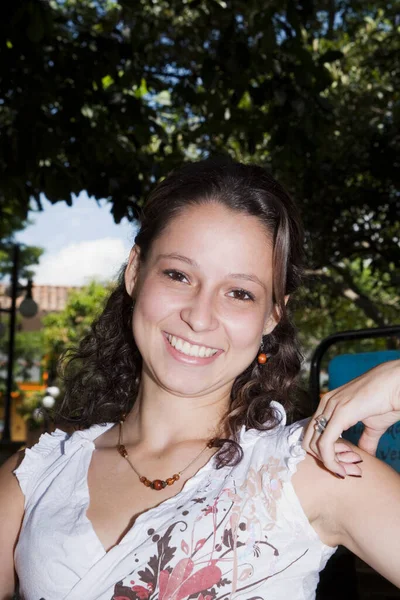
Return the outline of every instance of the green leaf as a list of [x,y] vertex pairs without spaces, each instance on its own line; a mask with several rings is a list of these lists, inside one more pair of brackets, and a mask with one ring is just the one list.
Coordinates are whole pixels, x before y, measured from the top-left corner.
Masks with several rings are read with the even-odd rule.
[[142,78],[140,87],[137,90],[136,88],[135,94],[136,98],[141,98],[147,94],[148,92],[146,81],[144,78]]
[[104,90],[108,89],[110,86],[114,84],[114,79],[109,75],[102,77],[101,81]]

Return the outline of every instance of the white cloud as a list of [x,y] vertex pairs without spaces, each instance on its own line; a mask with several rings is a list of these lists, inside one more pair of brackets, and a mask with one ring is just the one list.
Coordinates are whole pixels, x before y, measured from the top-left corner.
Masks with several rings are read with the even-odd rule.
[[105,238],[101,239],[70,244],[55,253],[45,253],[42,257],[40,263],[35,269],[34,283],[40,285],[71,285],[78,286],[86,284],[90,279],[95,278],[102,281],[114,279],[117,275],[121,266],[128,258],[130,246],[122,240],[117,238]]

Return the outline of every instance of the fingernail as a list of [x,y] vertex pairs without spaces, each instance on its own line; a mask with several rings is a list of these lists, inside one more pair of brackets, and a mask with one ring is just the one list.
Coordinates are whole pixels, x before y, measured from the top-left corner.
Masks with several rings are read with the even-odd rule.
[[349,475],[349,476],[356,477],[362,477],[362,475],[350,474]]
[[338,476],[337,477],[344,479],[346,478],[342,475],[338,473],[334,473]]

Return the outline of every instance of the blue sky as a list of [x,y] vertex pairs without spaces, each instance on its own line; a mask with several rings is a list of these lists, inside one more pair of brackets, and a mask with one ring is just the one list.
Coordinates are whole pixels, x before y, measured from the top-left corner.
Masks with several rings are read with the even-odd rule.
[[83,285],[91,279],[108,280],[115,277],[121,265],[128,257],[135,235],[135,224],[124,219],[119,225],[115,224],[110,213],[110,205],[103,201],[100,206],[84,192],[75,199],[72,208],[62,201],[53,205],[44,198],[43,202],[44,212],[30,212],[29,219],[33,223],[24,230],[18,233],[16,237],[17,241],[30,245],[39,246],[45,249],[39,265],[35,270],[34,283],[38,285]]

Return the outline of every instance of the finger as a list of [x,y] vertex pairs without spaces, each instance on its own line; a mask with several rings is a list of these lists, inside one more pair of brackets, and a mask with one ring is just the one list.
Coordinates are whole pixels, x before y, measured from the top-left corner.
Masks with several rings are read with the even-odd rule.
[[[317,459],[325,464],[323,455],[321,453],[319,445],[319,439],[321,435],[315,428],[316,423],[315,421],[316,417],[322,414],[329,420],[336,407],[336,403],[333,396],[327,393],[322,398],[317,410],[311,418],[309,423],[304,433],[302,446],[306,451]],[[360,476],[361,469],[346,466],[353,464],[357,464],[361,459],[360,455],[353,451],[351,447],[344,442],[342,438],[338,437],[334,446],[333,453],[333,457],[334,463],[331,462],[325,466],[335,473],[343,476],[348,475]],[[352,453],[347,457],[348,463],[344,457],[338,455],[342,452]]]
[[[313,427],[310,432],[309,445],[312,451],[317,454],[320,454],[319,445],[319,441],[321,434],[318,430],[316,420],[318,416],[324,416],[328,422],[328,426],[336,407],[335,395],[328,392],[323,396],[316,412],[313,419]],[[341,431],[337,438],[339,438],[342,432]]]
[[347,464],[342,464],[342,465],[346,474],[355,477],[361,477],[362,475],[362,470],[358,464],[351,463]]
[[[315,427],[313,436],[311,439],[310,446],[314,453],[316,453],[324,464],[326,468],[337,474],[344,476],[346,475],[346,471],[340,462],[336,455],[337,451],[335,445],[340,439],[343,429],[342,420],[337,418],[338,410],[335,414],[336,404],[333,397],[328,399],[324,411],[324,415],[328,422],[325,429],[321,434]],[[347,445],[345,450],[348,450]],[[334,418],[336,413],[336,419]]]
[[[335,447],[336,460],[340,463],[346,472],[346,474],[353,474],[351,470],[347,468],[347,465],[356,464],[360,465],[363,461],[362,457],[351,447],[345,443],[340,440],[336,442]],[[361,472],[361,466],[360,469]]]
[[[361,456],[348,445],[340,440],[335,443],[335,454],[338,462],[345,463],[351,463],[356,464],[362,461]],[[319,452],[316,453],[308,449],[306,451],[313,456],[318,460],[322,462],[322,459]]]
[[[361,465],[363,461],[359,454],[351,449],[352,448],[341,442],[335,443],[335,449],[336,457],[338,461],[343,469],[344,470],[340,473],[347,477],[347,475],[357,477],[362,476],[362,470]],[[320,455],[314,455],[316,459],[322,462]],[[335,473],[339,472],[338,468]],[[308,453],[312,453],[308,451]]]
[[343,469],[340,465],[335,452],[335,443],[345,429],[349,427],[345,416],[345,412],[342,406],[342,410],[335,410],[332,414],[325,430],[317,439],[316,444],[325,467],[334,472],[344,475]]
[[316,418],[323,415],[328,419],[329,419],[334,407],[332,407],[330,412],[327,408],[327,405],[329,401],[329,393],[325,393],[322,397],[316,411],[312,416],[305,432],[304,436],[303,447],[312,454],[318,458],[320,458],[319,451],[317,444],[317,440],[319,435],[315,430],[316,424]]
[[311,416],[310,421],[305,431],[303,439],[304,447],[309,448],[311,440],[314,436],[314,432],[315,418],[323,414],[324,414],[325,408],[329,398],[329,394],[327,393],[322,396],[317,409],[313,415]]
[[335,446],[335,452],[336,454],[344,452],[355,452],[353,446],[352,446],[348,443],[347,443],[341,438],[340,438],[336,441]]
[[315,451],[311,448],[310,443],[312,438],[314,434],[314,417],[311,417],[310,421],[306,428],[303,436],[302,447],[309,453],[315,456],[316,455]]
[[[324,416],[328,422],[325,430],[321,433],[318,429],[317,423],[314,424],[313,434],[309,443],[311,451],[320,459],[328,469],[334,471],[338,474],[344,475],[344,474],[336,457],[336,453],[335,444],[340,437],[341,431],[332,440],[331,446],[328,453],[326,450],[324,454],[322,450],[325,446],[320,444],[323,436],[326,436],[326,432],[333,418],[327,405],[324,411]],[[333,437],[332,434],[332,427],[330,427],[330,434],[329,438]],[[336,468],[333,470],[334,462],[336,462]]]
[[360,456],[355,452],[349,451],[345,451],[347,452],[336,452],[336,456],[339,462],[344,463],[353,463],[362,462],[362,460]]

